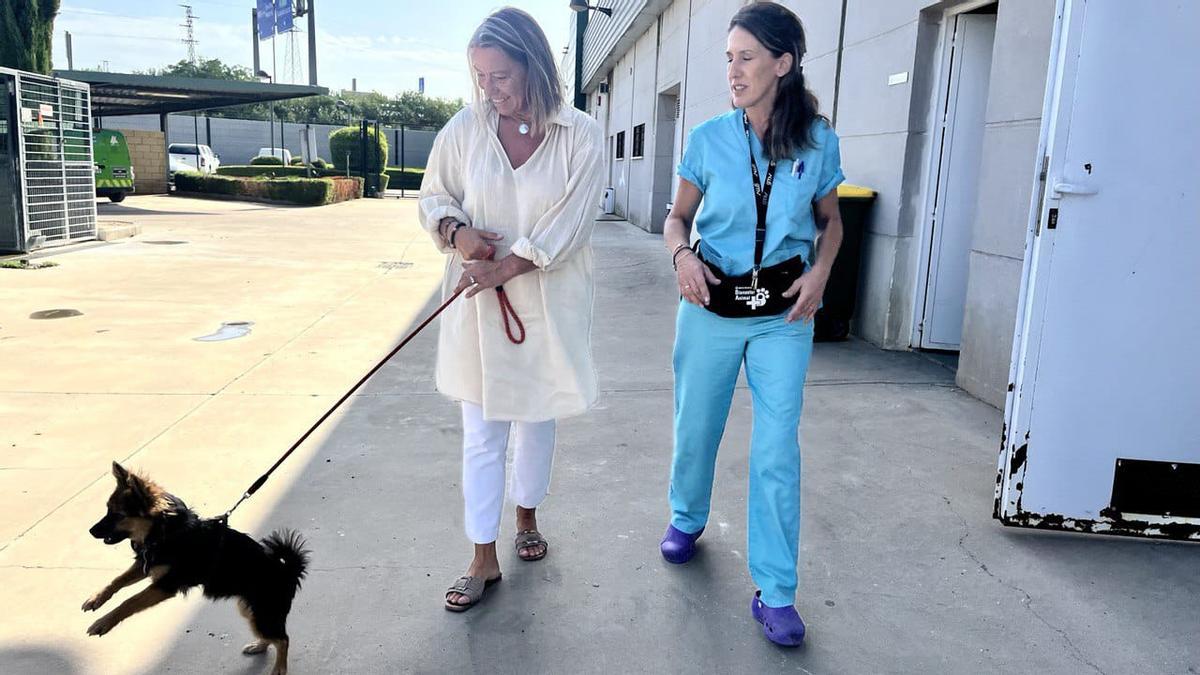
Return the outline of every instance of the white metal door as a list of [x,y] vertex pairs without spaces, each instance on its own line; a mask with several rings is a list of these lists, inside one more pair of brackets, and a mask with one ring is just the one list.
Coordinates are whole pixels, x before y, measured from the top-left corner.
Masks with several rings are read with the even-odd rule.
[[978,178],[996,21],[996,14],[959,14],[951,19],[954,23],[951,46],[943,72],[948,72],[945,103],[942,113],[941,146],[936,177],[936,190],[924,307],[919,346],[923,348],[957,350],[960,344],[968,277],[969,253],[978,192]]
[[1200,290],[1200,124],[1200,98],[1195,65],[1200,62],[1200,2],[1132,3],[1115,0],[1063,0],[1044,122],[1048,157],[1044,197],[1031,220],[1006,415],[1006,432],[997,485],[996,516],[1008,524],[1097,532],[1200,539]]

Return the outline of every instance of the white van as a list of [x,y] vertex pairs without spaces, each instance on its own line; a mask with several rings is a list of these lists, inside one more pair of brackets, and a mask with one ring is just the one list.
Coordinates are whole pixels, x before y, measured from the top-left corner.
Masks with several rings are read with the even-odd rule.
[[281,148],[272,148],[264,147],[259,149],[257,157],[275,157],[281,159],[285,166],[290,164],[292,159],[292,154],[289,150]]
[[173,173],[179,170],[189,170],[209,174],[215,173],[220,164],[219,158],[208,145],[200,144],[173,143],[168,146],[170,172]]

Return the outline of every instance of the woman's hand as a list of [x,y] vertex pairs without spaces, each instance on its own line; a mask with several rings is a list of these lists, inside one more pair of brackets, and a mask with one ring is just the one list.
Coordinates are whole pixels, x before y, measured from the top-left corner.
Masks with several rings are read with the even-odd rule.
[[692,252],[679,252],[676,273],[680,293],[687,301],[699,306],[706,306],[710,301],[709,285],[717,285],[721,282],[715,277],[710,269]]
[[787,298],[797,297],[796,301],[789,311],[785,320],[789,323],[801,319],[806,323],[813,319],[822,299],[829,273],[825,268],[811,267],[804,272],[782,295]]
[[467,289],[466,297],[470,298],[488,288],[499,286],[516,277],[537,269],[536,265],[524,258],[511,254],[498,261],[486,260],[468,261],[463,264],[464,271],[455,292]]
[[503,235],[470,227],[461,227],[455,236],[455,248],[465,260],[487,260],[494,252],[494,247],[489,243],[503,239]]

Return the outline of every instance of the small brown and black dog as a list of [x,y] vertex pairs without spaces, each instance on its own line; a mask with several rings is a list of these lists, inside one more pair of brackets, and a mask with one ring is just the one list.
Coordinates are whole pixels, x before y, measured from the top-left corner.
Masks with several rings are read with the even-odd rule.
[[90,625],[88,635],[104,635],[126,618],[199,585],[209,599],[238,597],[240,612],[246,617],[257,640],[243,648],[245,654],[260,654],[273,644],[277,652],[272,675],[286,674],[289,641],[285,623],[308,563],[308,552],[297,533],[278,530],[260,542],[231,528],[221,519],[202,519],[177,498],[149,480],[126,470],[114,461],[112,471],[118,485],[107,501],[107,514],[89,530],[92,535],[110,546],[128,538],[136,557],[132,566],[83,604],[83,611],[97,610],[119,590],[148,577],[152,584]]

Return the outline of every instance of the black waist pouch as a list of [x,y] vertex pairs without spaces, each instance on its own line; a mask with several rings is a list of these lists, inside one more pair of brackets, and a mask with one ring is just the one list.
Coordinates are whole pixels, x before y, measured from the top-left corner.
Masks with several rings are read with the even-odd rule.
[[802,256],[796,256],[778,264],[759,269],[756,280],[753,273],[735,276],[726,275],[718,267],[703,259],[698,242],[695,248],[697,256],[721,283],[716,285],[709,285],[710,301],[706,309],[720,316],[728,318],[742,318],[774,316],[787,311],[795,303],[795,298],[787,298],[782,295],[805,270],[805,262]]

